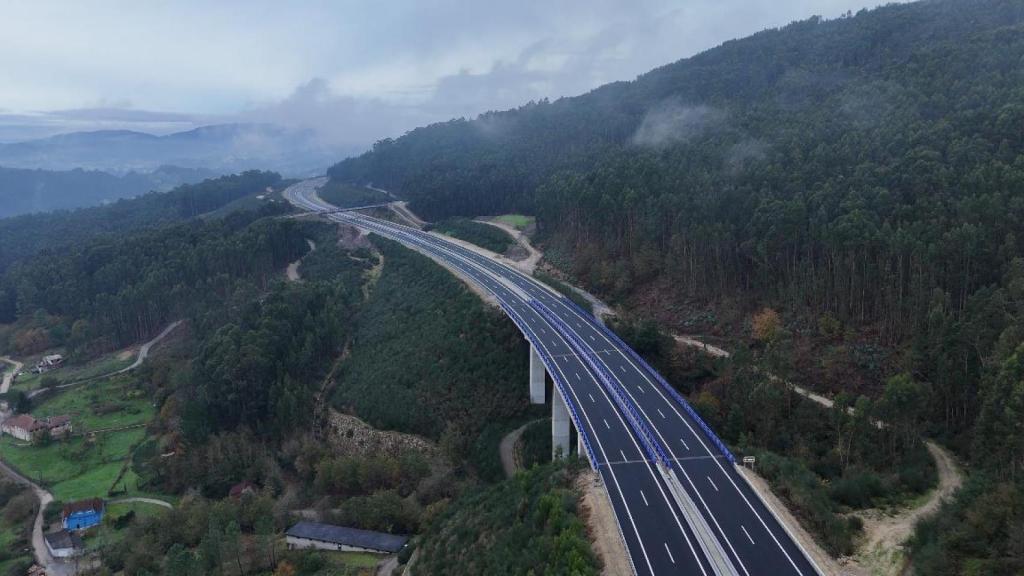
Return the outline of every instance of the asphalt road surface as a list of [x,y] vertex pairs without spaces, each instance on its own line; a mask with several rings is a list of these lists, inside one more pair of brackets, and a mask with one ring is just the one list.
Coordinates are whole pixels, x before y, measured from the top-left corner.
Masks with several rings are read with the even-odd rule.
[[[556,386],[563,390],[575,426],[585,437],[589,446],[587,457],[600,474],[608,492],[630,560],[637,574],[719,574],[725,561],[729,572],[745,576],[777,574],[812,575],[820,573],[737,471],[733,463],[653,371],[589,315],[539,281],[487,257],[425,232],[350,211],[331,211],[324,216],[391,238],[455,268],[493,294],[542,355]],[[285,198],[300,208],[316,212],[336,210],[315,195],[324,178],[301,182],[285,190]]]

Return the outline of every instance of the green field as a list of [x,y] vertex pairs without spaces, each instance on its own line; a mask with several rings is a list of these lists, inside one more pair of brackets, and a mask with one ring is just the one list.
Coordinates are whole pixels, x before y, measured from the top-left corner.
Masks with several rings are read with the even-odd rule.
[[136,388],[137,382],[134,376],[126,374],[111,378],[101,379],[62,391],[33,408],[33,416],[40,417],[66,414],[71,416],[75,432],[85,432],[93,430],[120,427],[146,423],[153,417],[155,409],[143,390]]
[[509,225],[521,231],[526,229],[535,223],[535,217],[519,214],[505,214],[494,217],[493,220],[502,223]]
[[328,553],[328,557],[332,565],[340,567],[370,568],[374,567],[387,556],[362,552],[338,552],[336,553]]
[[125,359],[120,359],[122,352],[118,351],[106,355],[82,365],[66,366],[49,372],[45,374],[34,374],[28,371],[42,356],[19,360],[25,362],[24,374],[18,377],[12,388],[27,391],[35,389],[40,386],[42,378],[50,376],[62,383],[74,382],[110,373],[127,367],[134,362],[136,355],[133,350],[132,355]]
[[[51,490],[56,500],[67,501],[92,497],[106,497],[107,493],[128,457],[133,446],[142,440],[146,434],[143,428],[97,435],[94,441],[78,437],[63,441],[55,441],[46,446],[30,445],[5,436],[0,441],[0,453],[3,459],[24,475],[35,481],[40,481]],[[135,477],[130,471],[124,476],[129,495],[135,495]]]
[[132,512],[135,513],[135,522],[167,512],[167,509],[157,505],[139,502],[132,502],[128,503],[115,503],[107,505],[106,512],[104,519],[98,530],[86,537],[85,542],[87,549],[97,549],[120,541],[129,533],[129,528],[125,526],[119,530],[115,528],[114,521]]

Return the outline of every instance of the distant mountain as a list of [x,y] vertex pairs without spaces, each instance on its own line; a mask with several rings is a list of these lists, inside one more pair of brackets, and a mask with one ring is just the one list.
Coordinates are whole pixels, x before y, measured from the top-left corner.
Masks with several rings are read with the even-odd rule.
[[132,197],[151,191],[166,191],[182,184],[198,182],[218,174],[209,170],[198,168],[185,168],[174,166],[160,166],[151,172],[132,172],[122,175],[116,175],[101,171],[77,169],[66,171],[34,170],[0,167],[0,219],[22,214],[92,206]]
[[207,125],[188,131],[161,136],[126,130],[112,130],[68,133],[41,139],[0,145],[0,166],[30,169],[67,170],[78,168],[120,173],[153,171],[162,166],[171,165],[189,168],[203,168],[219,173],[234,172],[255,168],[268,168],[298,176],[320,173],[342,152],[324,145],[311,130],[299,130],[266,124],[242,124]]

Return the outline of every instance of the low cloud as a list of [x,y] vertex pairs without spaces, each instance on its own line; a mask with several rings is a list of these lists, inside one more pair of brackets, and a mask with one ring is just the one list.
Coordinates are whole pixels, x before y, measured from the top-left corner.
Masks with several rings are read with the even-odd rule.
[[687,142],[722,124],[726,116],[723,111],[704,105],[685,105],[677,100],[671,99],[650,108],[631,139],[632,143],[639,146],[660,147]]

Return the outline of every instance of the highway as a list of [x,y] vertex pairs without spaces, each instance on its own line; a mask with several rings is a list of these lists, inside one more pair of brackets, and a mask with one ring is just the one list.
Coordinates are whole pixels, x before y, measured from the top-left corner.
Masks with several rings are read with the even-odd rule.
[[285,198],[299,207],[400,242],[450,266],[491,293],[540,353],[557,389],[563,393],[575,426],[584,438],[587,459],[600,474],[609,495],[632,566],[637,574],[735,574],[739,575],[780,574],[814,575],[820,573],[737,471],[731,455],[680,396],[618,338],[583,311],[539,281],[501,263],[423,231],[349,211],[340,211],[319,199],[315,192],[325,179],[315,179],[297,183],[285,191]]

